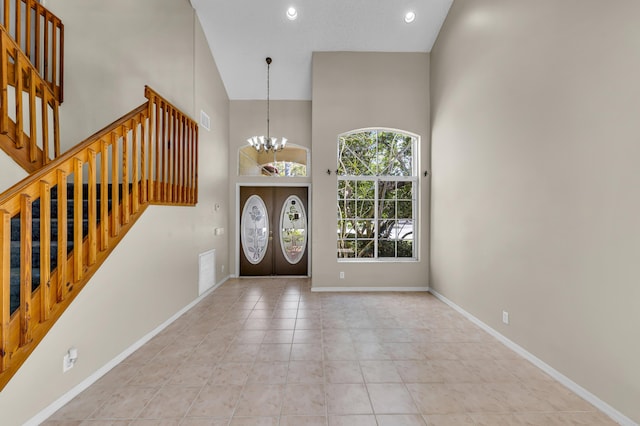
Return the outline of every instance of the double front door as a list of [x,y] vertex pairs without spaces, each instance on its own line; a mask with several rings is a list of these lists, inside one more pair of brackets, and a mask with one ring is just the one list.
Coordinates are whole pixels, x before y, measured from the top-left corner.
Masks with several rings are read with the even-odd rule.
[[240,187],[240,276],[296,275],[308,275],[308,220],[307,217],[308,187]]

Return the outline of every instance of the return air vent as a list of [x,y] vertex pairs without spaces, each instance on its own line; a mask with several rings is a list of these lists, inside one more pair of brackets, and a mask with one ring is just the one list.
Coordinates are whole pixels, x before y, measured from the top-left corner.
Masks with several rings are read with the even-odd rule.
[[209,131],[210,131],[210,117],[202,110],[201,109],[200,126]]

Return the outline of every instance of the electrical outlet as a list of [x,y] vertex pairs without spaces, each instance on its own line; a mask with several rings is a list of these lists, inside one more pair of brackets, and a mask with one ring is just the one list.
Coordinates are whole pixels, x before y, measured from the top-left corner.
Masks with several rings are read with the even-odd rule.
[[221,271],[223,274],[225,270],[225,266],[223,263],[221,266]]
[[503,311],[502,314],[502,321],[503,323],[508,325],[509,323],[509,313],[507,311]]
[[345,278],[345,274],[342,270],[339,274],[340,279],[344,279]]

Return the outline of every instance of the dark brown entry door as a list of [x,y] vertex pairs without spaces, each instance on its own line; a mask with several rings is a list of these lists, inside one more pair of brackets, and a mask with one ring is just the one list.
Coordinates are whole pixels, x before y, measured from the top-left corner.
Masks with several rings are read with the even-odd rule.
[[307,254],[308,238],[308,187],[240,187],[240,276],[288,275],[308,275],[308,258]]

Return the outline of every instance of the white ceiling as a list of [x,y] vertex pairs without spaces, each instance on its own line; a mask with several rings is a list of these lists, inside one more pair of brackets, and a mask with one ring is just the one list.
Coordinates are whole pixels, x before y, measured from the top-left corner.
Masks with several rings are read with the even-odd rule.
[[[266,56],[272,57],[270,99],[311,100],[311,69],[312,51],[430,52],[453,0],[191,0],[203,27],[229,97],[233,100],[266,99]],[[298,10],[298,20],[290,21],[285,17],[286,10],[292,5]],[[403,19],[405,13],[410,10],[416,11],[416,20],[411,24],[406,24]]]

